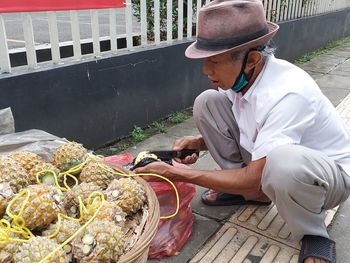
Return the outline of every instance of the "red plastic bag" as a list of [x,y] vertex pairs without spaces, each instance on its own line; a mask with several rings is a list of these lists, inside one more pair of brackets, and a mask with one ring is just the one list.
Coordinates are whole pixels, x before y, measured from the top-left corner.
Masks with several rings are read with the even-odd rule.
[[132,162],[133,160],[134,159],[132,154],[128,152],[123,153],[118,155],[109,156],[104,158],[104,162],[112,166],[115,165],[119,165],[121,166],[126,165]]
[[[148,254],[149,259],[160,259],[169,256],[171,256],[180,251],[192,233],[194,218],[190,204],[195,194],[195,187],[193,184],[180,182],[176,182],[175,185],[178,191],[180,201],[179,206],[179,210],[176,216],[168,219],[161,219],[159,223],[157,232],[150,245],[149,256]],[[160,212],[161,216],[165,216],[173,214],[176,209],[176,197],[174,189],[168,182],[148,182],[157,195],[160,206]],[[105,162],[113,166],[113,164],[120,165],[125,165],[133,161],[133,156],[129,153],[124,153],[119,155],[111,156],[105,158]],[[183,168],[188,168],[188,166],[174,162],[173,163],[174,166],[179,166]]]
[[[165,257],[174,255],[176,252],[180,251],[192,233],[194,219],[190,205],[190,203],[195,193],[195,186],[189,183],[177,182],[175,185],[179,193],[180,202],[179,207],[179,212],[175,217],[167,219],[161,219],[159,223],[157,232],[151,243],[148,258],[151,259],[160,259]],[[160,212],[161,216],[166,216],[174,213],[176,206],[176,196],[173,188],[168,182],[150,182],[150,184],[157,196],[160,204]]]

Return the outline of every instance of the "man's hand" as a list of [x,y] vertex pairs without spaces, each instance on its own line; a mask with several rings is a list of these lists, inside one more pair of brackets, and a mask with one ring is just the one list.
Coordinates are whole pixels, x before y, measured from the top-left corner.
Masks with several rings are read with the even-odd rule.
[[[171,180],[173,179],[170,172],[172,166],[166,163],[158,161],[154,162],[153,162],[143,167],[140,167],[134,170],[134,172],[138,174],[143,173],[141,174],[147,173],[151,173],[159,175],[166,177]],[[164,180],[158,177],[152,176],[143,176],[141,177],[147,181],[164,181]]]
[[[203,136],[185,136],[175,141],[173,146],[173,150],[177,151],[185,149],[193,149],[198,151],[202,150],[206,150],[207,148],[202,137]],[[195,163],[198,159],[198,155],[194,153],[194,154],[183,159],[175,158],[176,161],[180,163],[187,164],[191,164]]]

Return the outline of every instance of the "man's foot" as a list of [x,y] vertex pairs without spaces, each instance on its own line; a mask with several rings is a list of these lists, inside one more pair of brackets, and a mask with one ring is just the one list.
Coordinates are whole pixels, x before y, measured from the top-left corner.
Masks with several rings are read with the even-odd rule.
[[301,249],[299,257],[299,263],[336,263],[336,245],[334,241],[324,237],[318,236],[309,235],[305,235],[301,241]]
[[230,194],[217,192],[211,189],[209,189],[204,192],[203,193],[201,197],[203,203],[210,206],[217,206],[238,205],[244,205],[251,204],[260,205],[264,205],[266,206],[271,204],[271,201],[266,197],[260,198],[262,199],[250,200],[246,200],[243,196],[239,195]]

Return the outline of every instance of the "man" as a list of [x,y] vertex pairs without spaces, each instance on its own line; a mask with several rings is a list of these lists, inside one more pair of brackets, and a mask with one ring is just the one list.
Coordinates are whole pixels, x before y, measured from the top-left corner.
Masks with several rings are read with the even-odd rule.
[[[199,16],[197,41],[186,49],[186,57],[203,60],[203,73],[207,75],[213,89],[205,91],[197,97],[194,106],[194,118],[201,135],[194,137],[185,137],[175,142],[174,149],[178,150],[186,148],[209,151],[222,170],[218,171],[187,170],[171,166],[161,162],[154,162],[142,168],[137,168],[136,173],[152,172],[160,174],[174,180],[194,183],[214,190],[206,193],[203,197],[204,201],[210,204],[219,202],[268,204],[272,201],[296,238],[301,239],[302,247],[300,255],[300,262],[335,262],[335,242],[330,240],[324,223],[325,210],[333,208],[348,198],[350,191],[350,137],[334,108],[309,75],[299,68],[285,61],[277,59],[269,53],[266,44],[274,36],[278,29],[278,25],[266,21],[262,3],[258,0],[237,0],[233,1],[214,1],[201,9]],[[181,161],[185,163],[194,163],[198,157],[193,155]],[[222,198],[220,193],[232,194]]]

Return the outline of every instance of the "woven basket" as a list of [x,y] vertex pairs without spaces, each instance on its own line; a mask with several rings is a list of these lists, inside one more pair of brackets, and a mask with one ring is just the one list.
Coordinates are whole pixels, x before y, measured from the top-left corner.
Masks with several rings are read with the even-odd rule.
[[141,178],[135,176],[135,180],[141,184],[145,188],[149,209],[149,216],[145,225],[144,231],[138,240],[132,248],[127,253],[120,257],[118,263],[145,263],[147,260],[150,244],[152,240],[156,233],[159,221],[160,216],[160,212],[158,200],[154,192],[147,182]]

